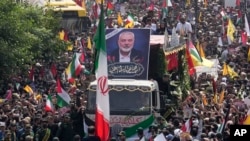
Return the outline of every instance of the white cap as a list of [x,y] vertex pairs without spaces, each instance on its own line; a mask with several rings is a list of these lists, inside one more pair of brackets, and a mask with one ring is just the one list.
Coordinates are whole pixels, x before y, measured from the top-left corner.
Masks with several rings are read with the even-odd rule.
[[226,76],[225,78],[224,76],[222,79],[223,82],[226,82],[227,80]]
[[5,125],[5,122],[0,122],[0,127],[4,127],[3,126],[5,127],[6,123]]
[[179,129],[175,129],[174,131],[174,135],[179,137],[182,132],[183,131]]

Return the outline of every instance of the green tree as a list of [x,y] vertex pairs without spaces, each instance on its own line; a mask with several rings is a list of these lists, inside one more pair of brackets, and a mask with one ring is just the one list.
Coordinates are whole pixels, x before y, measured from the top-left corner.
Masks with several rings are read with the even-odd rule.
[[66,44],[58,38],[58,34],[60,22],[61,15],[55,13],[51,10],[44,10],[43,8],[35,7],[25,4],[16,3],[11,0],[1,0],[0,3],[0,67],[0,80],[5,82],[15,75],[20,74],[26,75],[28,71],[28,67],[38,61],[48,62],[55,60],[62,51],[66,49]]

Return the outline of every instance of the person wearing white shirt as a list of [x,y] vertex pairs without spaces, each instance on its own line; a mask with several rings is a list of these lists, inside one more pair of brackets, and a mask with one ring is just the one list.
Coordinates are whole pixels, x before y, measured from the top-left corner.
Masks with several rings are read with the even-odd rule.
[[193,32],[192,27],[190,23],[185,20],[187,19],[183,16],[184,17],[181,17],[179,22],[176,27],[176,33],[177,33],[182,36],[187,36]]

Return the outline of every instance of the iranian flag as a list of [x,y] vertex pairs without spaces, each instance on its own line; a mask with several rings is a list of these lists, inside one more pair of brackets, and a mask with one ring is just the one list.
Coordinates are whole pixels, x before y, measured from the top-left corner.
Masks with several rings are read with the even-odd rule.
[[128,28],[133,28],[134,26],[134,21],[135,23],[134,17],[131,13],[129,14],[128,15],[125,23],[125,27]]
[[75,82],[74,81],[74,77],[75,79],[80,73],[82,69],[82,65],[80,63],[79,59],[81,55],[80,53],[75,53],[73,57],[72,61],[66,69],[66,73],[68,81],[71,83]]
[[57,80],[57,105],[60,107],[64,107],[69,105],[71,99],[67,92],[62,88],[59,80]]
[[226,19],[224,18],[227,18],[227,15],[224,10],[223,8],[220,13],[221,17],[222,15],[222,18]]
[[103,2],[101,5],[101,11],[100,18],[97,30],[94,38],[96,50],[95,63],[94,68],[95,66],[95,71],[97,83],[96,98],[96,112],[95,119],[96,135],[100,137],[101,141],[107,141],[109,137],[110,129],[109,125],[110,115],[109,98],[108,87],[108,83],[107,62],[106,44],[105,35],[104,15],[103,8]]
[[45,111],[49,112],[53,112],[54,111],[54,107],[52,101],[51,95],[48,95],[46,102],[45,109]]

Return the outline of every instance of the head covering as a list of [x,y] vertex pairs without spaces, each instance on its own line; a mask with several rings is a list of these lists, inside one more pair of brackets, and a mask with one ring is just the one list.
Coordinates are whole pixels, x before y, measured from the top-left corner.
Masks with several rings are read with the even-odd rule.
[[182,132],[183,131],[179,129],[175,129],[174,131],[174,135],[178,137],[179,137]]
[[116,135],[119,136],[126,136],[126,135],[125,131],[121,131]]
[[5,125],[5,122],[0,122],[0,127],[5,127],[6,123]]
[[172,134],[168,134],[166,137],[167,140],[171,141],[174,137]]
[[143,134],[143,129],[144,128],[140,127],[135,131],[139,134]]
[[31,122],[31,118],[29,117],[25,117],[23,120],[24,122],[28,124],[29,123]]

